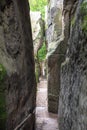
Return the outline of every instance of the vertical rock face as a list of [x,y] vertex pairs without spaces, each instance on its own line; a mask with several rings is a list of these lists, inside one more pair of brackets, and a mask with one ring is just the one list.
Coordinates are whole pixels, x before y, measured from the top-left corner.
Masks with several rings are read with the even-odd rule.
[[63,0],[50,0],[48,6],[48,23],[47,38],[48,44],[49,44],[53,41],[59,40],[58,39],[59,37],[62,33],[62,6]]
[[49,1],[48,18],[48,27],[47,34],[48,50],[48,110],[51,112],[57,113],[58,111],[58,102],[60,86],[60,67],[62,60],[63,62],[65,51],[64,53],[64,48],[66,48],[62,45],[64,45],[63,41],[62,28],[62,2],[64,1],[58,0],[51,0]]
[[31,28],[30,22],[28,1],[26,0],[3,0],[1,1],[0,2],[0,64],[2,64],[5,68],[7,72],[6,89],[6,93],[5,91],[6,96],[7,122],[6,129],[9,130],[33,130],[34,128],[34,112],[33,112],[35,108],[35,99],[36,87],[34,69],[33,49],[32,39]]
[[30,13],[31,19],[32,30],[33,38],[34,51],[35,63],[35,70],[37,82],[39,82],[39,78],[41,75],[41,67],[38,55],[39,50],[40,50],[43,45],[44,40],[45,28],[45,23],[43,19],[42,20],[41,12],[38,11],[34,12],[31,11]]
[[[67,54],[65,62],[62,64],[61,69],[61,87],[60,91],[59,110],[58,114],[59,120],[59,129],[62,130],[87,130],[87,43],[86,45],[87,39],[87,25],[86,21],[87,15],[87,1],[85,0],[72,0],[72,3],[71,0],[64,0],[64,8],[68,13],[68,8],[71,7],[71,8],[69,11],[71,18],[69,16],[70,24],[70,30],[68,40],[69,47],[67,49]],[[67,16],[67,13],[66,14]]]
[[43,18],[42,20],[41,13],[39,12],[30,12],[31,18],[32,31],[33,37],[34,51],[34,55],[37,55],[38,51],[41,47],[44,41],[45,25]]

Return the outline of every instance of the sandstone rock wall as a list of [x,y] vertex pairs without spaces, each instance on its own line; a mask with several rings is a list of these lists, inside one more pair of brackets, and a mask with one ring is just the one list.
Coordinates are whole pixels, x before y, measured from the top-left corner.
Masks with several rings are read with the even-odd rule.
[[48,56],[47,54],[48,62],[48,110],[51,112],[57,113],[58,111],[58,101],[59,97],[60,83],[60,67],[62,60],[63,62],[65,52],[64,47],[65,49],[63,39],[64,39],[62,31],[63,24],[62,23],[62,7],[63,3],[62,2],[64,1],[57,0],[53,0],[55,1],[50,0],[49,2],[48,13],[48,25],[47,34],[48,50]]
[[50,0],[48,4],[48,14],[47,19],[48,23],[47,21],[48,24],[47,37],[48,46],[51,42],[58,40],[59,37],[62,33],[62,4],[63,0]]
[[[48,46],[48,109],[49,111],[57,113],[58,111],[59,98],[60,86],[60,79],[61,71],[60,73],[61,68],[61,64],[64,60],[65,58],[68,45],[68,41],[70,36],[70,30],[72,27],[74,20],[75,11],[78,3],[79,2],[74,0],[70,1],[65,1],[57,0],[53,1],[51,0],[49,1],[48,18],[48,28],[47,32],[48,38],[47,36]],[[56,31],[56,36],[55,34]],[[55,20],[56,18],[56,22]]]
[[36,12],[31,11],[30,13],[31,19],[32,30],[33,40],[34,51],[35,65],[35,69],[36,79],[38,83],[39,81],[39,77],[43,75],[42,74],[41,71],[42,73],[41,61],[40,63],[38,53],[41,48],[42,48],[43,44],[45,41],[45,23],[43,19],[42,20],[41,12],[40,11],[36,11]]
[[[64,63],[62,64],[61,69],[61,85],[59,103],[59,110],[58,114],[59,120],[59,129],[62,130],[87,130],[87,43],[86,45],[87,39],[86,21],[87,15],[87,1],[85,0],[64,0],[64,10],[66,11],[65,16],[69,13],[66,13],[69,12],[70,13],[69,22],[70,26],[69,30],[70,30],[68,37],[67,38],[67,33],[66,35],[68,42],[68,46],[67,50],[66,59]],[[70,6],[70,10],[68,10],[69,8]],[[65,24],[67,24],[66,22]]]
[[34,111],[35,107],[36,89],[35,77],[34,70],[33,48],[32,38],[31,29],[30,19],[29,14],[29,8],[28,1],[26,0],[3,0],[1,1],[0,2],[0,64],[1,64],[5,67],[7,74],[7,78],[5,88],[6,101],[7,119],[6,130],[34,130],[35,119],[35,115]]
[[31,11],[30,13],[31,19],[32,30],[33,38],[34,51],[34,55],[37,55],[38,51],[41,47],[44,41],[45,28],[45,24],[43,18],[42,20],[41,12],[38,11],[34,12]]

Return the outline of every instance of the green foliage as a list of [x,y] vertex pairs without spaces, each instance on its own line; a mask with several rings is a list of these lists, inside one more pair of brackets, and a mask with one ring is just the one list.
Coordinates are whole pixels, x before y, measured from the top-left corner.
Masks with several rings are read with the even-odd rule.
[[38,55],[39,61],[43,61],[46,57],[47,52],[46,45],[44,42],[43,45],[39,51],[38,50]]
[[45,7],[47,4],[47,0],[29,0],[30,6],[31,11],[40,11],[42,15],[43,20],[45,16]]
[[0,128],[1,130],[5,130],[6,118],[7,117],[6,110],[5,96],[4,82],[4,79],[6,75],[6,71],[3,65],[1,63],[0,65]]
[[85,33],[87,36],[87,0],[84,0],[81,6],[81,10],[82,18],[82,29]]
[[6,74],[6,70],[4,66],[1,64],[0,65],[0,83],[3,81]]

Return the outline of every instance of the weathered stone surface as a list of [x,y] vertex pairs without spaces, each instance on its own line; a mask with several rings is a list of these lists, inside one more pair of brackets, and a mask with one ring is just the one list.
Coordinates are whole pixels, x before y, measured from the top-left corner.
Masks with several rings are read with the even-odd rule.
[[62,2],[64,1],[60,0],[51,0],[49,1],[48,10],[48,16],[47,20],[48,18],[48,23],[47,36],[47,40],[48,44],[54,41],[58,40],[59,37],[62,33]]
[[33,40],[34,50],[35,64],[35,71],[37,82],[39,82],[39,78],[41,75],[42,68],[41,68],[39,59],[38,55],[38,51],[40,50],[42,46],[44,41],[45,31],[45,23],[43,19],[42,20],[41,12],[38,11],[34,12],[31,11],[30,13],[31,19],[32,30]]
[[[34,123],[35,123],[33,111],[35,108],[36,87],[34,69],[33,49],[32,37],[31,30],[30,18],[29,15],[29,10],[28,1],[26,0],[16,0],[5,0],[5,4],[2,4],[2,2],[0,2],[0,12],[0,64],[2,64],[5,68],[7,72],[6,89],[6,93],[5,91],[6,96],[7,122],[6,129],[9,130],[14,130],[12,129],[19,130],[19,129],[26,130],[33,130],[34,128]],[[23,123],[20,128],[16,129],[15,129],[19,124]],[[29,114],[31,114],[31,115],[28,119]],[[27,117],[27,119],[24,123],[24,121]]]
[[[52,23],[47,25],[50,25],[48,31],[48,32],[53,32],[51,33],[50,33],[51,37],[50,39],[50,37],[47,38],[48,40],[48,70],[51,70],[49,71],[48,80],[48,97],[50,94],[50,89],[56,86],[56,89],[58,93],[57,94],[58,98],[59,96],[59,91],[57,90],[60,90],[60,71],[58,70],[62,69],[60,67],[62,62],[64,61],[65,57],[68,44],[68,40],[70,35],[70,31],[71,21],[73,21],[76,8],[76,7],[78,3],[78,1],[64,1],[58,0],[52,1],[53,0],[49,1],[50,8],[51,10],[50,15],[47,15],[52,19],[47,23]],[[50,106],[48,102],[49,107],[50,109],[53,105],[53,102],[51,105],[51,102],[52,98],[47,98],[50,99]],[[56,61],[55,63],[53,58],[49,58],[50,57],[54,56],[52,55],[56,55]],[[59,34],[54,36],[52,36],[55,34],[55,29],[57,29],[56,34]],[[54,90],[53,88],[52,93],[54,93],[55,96],[56,94]],[[55,104],[59,104],[59,100],[57,98],[57,103]],[[54,112],[57,112],[58,108],[58,106],[56,106],[56,111]],[[54,67],[49,67],[51,66],[50,64],[54,65],[52,66]],[[52,10],[54,15],[51,14]],[[54,76],[55,74],[55,79],[53,78]],[[58,8],[58,10],[54,9],[57,8]],[[56,25],[58,26],[54,26],[54,25],[58,24]],[[53,19],[56,19],[56,21],[55,20]],[[62,60],[57,60],[60,59]],[[59,16],[58,14],[59,12]],[[56,24],[54,23],[56,22]],[[51,29],[50,27],[51,25]],[[53,33],[53,35],[51,34]],[[49,34],[47,35],[49,36]],[[55,64],[56,62],[56,66]],[[56,14],[58,15],[55,15]],[[51,21],[53,22],[50,22]],[[57,28],[54,28],[55,27]],[[49,80],[50,79],[52,80]],[[49,103],[49,100],[48,101]]]
[[55,0],[54,1],[50,0],[49,2],[48,17],[48,27],[47,34],[48,50],[48,56],[47,54],[48,62],[48,110],[51,112],[57,113],[58,111],[58,101],[59,97],[60,83],[60,67],[61,63],[64,59],[65,51],[65,46],[63,41],[64,39],[62,31],[62,25],[63,27],[62,20],[62,7],[63,1]]
[[38,50],[40,49],[44,41],[44,38],[45,26],[44,20],[42,19],[41,14],[40,12],[31,12],[33,11],[30,12],[31,20],[32,29],[33,39],[34,51],[34,55],[37,55]]
[[[68,9],[70,6],[73,7],[72,10],[70,10],[71,13],[75,6],[74,15],[74,21],[72,25],[72,19],[70,22],[71,26],[70,27],[70,31],[68,39],[69,48],[67,48],[67,54],[65,62],[62,64],[61,69],[61,87],[60,91],[59,110],[58,115],[59,119],[59,129],[62,130],[87,130],[87,43],[86,45],[87,37],[87,33],[85,29],[84,29],[82,25],[83,25],[85,19],[83,18],[87,17],[87,9],[86,7],[86,11],[84,7],[84,11],[82,11],[82,6],[84,1],[86,6],[87,7],[87,2],[84,0],[78,0],[70,2],[72,1],[70,0],[65,0],[64,3],[64,7]],[[85,13],[82,12],[84,12],[85,10]]]
[[51,112],[57,113],[58,111],[58,103],[59,99],[60,85],[60,68],[62,61],[63,63],[64,57],[64,53],[59,53],[58,55],[58,52],[63,52],[64,49],[63,44],[64,46],[62,39],[60,42],[59,40],[59,46],[57,41],[56,44],[57,42],[57,48],[53,50],[54,49],[52,47],[53,52],[52,50],[52,54],[51,51],[49,51],[48,56],[48,110]]

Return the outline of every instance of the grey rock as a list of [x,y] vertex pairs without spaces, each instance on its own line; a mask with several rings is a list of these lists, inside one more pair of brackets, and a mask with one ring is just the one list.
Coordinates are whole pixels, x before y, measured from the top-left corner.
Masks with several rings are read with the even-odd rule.
[[47,33],[47,37],[48,47],[50,43],[57,40],[57,39],[62,33],[62,1],[56,0],[52,1],[52,0],[49,1],[48,10],[48,26]]
[[42,69],[40,64],[41,64],[38,57],[38,53],[42,46],[45,38],[45,23],[43,19],[42,20],[41,12],[37,11],[35,12],[31,11],[30,13],[31,19],[32,30],[33,40],[34,51],[35,63],[35,71],[37,82],[39,82],[39,77],[42,76],[41,73]]
[[[33,113],[33,111],[35,108],[36,104],[35,101],[36,103],[35,97],[36,99],[36,85],[34,69],[33,48],[32,37],[30,19],[29,14],[29,10],[28,1],[23,1],[15,0],[9,1],[11,0],[6,0],[6,4],[2,11],[0,7],[0,14],[2,21],[1,19],[0,28],[0,64],[2,64],[5,68],[7,72],[7,76],[5,85],[6,89],[5,93],[6,99],[7,120],[6,126],[6,130],[13,130],[23,122],[22,127],[21,125],[20,130],[22,129],[23,130],[32,130],[34,129],[35,121],[35,113]],[[28,119],[27,117],[29,116],[29,114],[31,115]],[[23,121],[27,118],[27,120],[25,122]],[[1,6],[1,1],[0,4]]]
[[[69,5],[73,8],[70,9],[72,10],[75,6],[74,17],[75,20],[72,26],[72,21],[70,21],[70,31],[68,39],[68,43],[69,47],[67,49],[66,59],[64,63],[62,64],[61,69],[61,86],[60,91],[59,106],[59,110],[58,114],[59,120],[59,129],[62,130],[87,130],[87,66],[86,68],[87,62],[87,55],[86,57],[87,51],[87,47],[86,42],[87,36],[84,29],[82,29],[82,25],[84,21],[82,21],[84,15],[81,10],[82,4],[83,1],[84,3],[84,0],[74,1],[65,0],[64,5],[65,8],[70,6],[66,6]],[[87,2],[85,3],[86,5],[87,3]],[[69,11],[71,12],[73,11]],[[87,16],[87,13],[86,14]]]
[[63,63],[65,53],[66,51],[66,47],[64,42],[62,41],[64,41],[64,37],[62,31],[63,31],[62,28],[62,3],[63,5],[62,1],[57,0],[51,1],[51,0],[49,1],[48,14],[48,27],[47,34],[48,50],[47,58],[48,60],[48,111],[55,113],[59,112],[58,111],[59,98],[60,82],[60,68],[62,61]]
[[31,11],[30,14],[31,18],[32,32],[33,38],[34,52],[35,57],[36,56],[38,52],[38,50],[42,47],[44,40],[45,29],[45,25],[44,21],[41,16],[41,12],[38,11],[34,12]]

